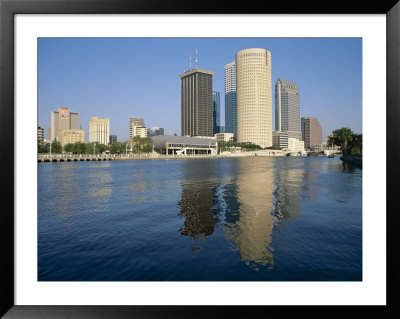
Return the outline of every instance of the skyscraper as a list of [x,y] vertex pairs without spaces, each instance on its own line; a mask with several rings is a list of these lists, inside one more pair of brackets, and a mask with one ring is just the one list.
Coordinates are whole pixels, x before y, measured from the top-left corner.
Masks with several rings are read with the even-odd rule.
[[236,62],[234,61],[225,66],[225,73],[224,77],[225,85],[225,132],[230,133],[234,133],[236,138],[237,132],[237,93],[236,70]]
[[51,121],[50,134],[49,139],[52,141],[56,139],[59,131],[73,129],[79,129],[79,114],[75,112],[70,112],[70,109],[65,107],[59,107],[57,111],[51,111]]
[[313,117],[303,117],[302,119],[301,117],[301,122],[302,138],[304,142],[304,147],[307,149],[322,142],[322,129],[317,118]]
[[101,144],[108,145],[109,141],[109,118],[101,119],[97,117],[92,117],[90,121],[89,122],[89,142],[96,142]]
[[272,105],[271,72],[271,53],[264,49],[253,48],[243,50],[236,53],[237,81],[237,142],[251,142],[259,145],[262,147],[267,147],[272,146]]
[[275,88],[275,131],[283,131],[288,133],[288,137],[291,138],[301,139],[300,118],[300,104],[299,91],[296,83],[278,78]]
[[134,137],[133,132],[133,127],[136,126],[141,127],[145,127],[144,121],[143,118],[139,118],[131,117],[129,120],[129,139],[132,139]]
[[220,133],[221,126],[220,125],[220,92],[213,92],[213,134]]
[[199,69],[195,68],[185,72],[180,75],[181,81],[181,136],[213,136],[213,107],[212,84],[212,79],[214,72]]

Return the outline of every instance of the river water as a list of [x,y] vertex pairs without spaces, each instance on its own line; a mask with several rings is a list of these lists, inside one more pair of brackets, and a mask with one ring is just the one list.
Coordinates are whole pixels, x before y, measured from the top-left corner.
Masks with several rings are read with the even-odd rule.
[[362,169],[346,166],[337,158],[313,157],[248,157],[241,158],[170,159],[90,162],[38,163],[38,281],[44,281],[362,281]]

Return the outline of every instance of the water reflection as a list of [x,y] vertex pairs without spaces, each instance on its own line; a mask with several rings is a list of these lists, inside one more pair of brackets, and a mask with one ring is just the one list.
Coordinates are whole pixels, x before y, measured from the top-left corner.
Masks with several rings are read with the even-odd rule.
[[275,209],[273,213],[279,220],[291,221],[299,215],[301,199],[299,195],[301,188],[302,180],[309,178],[302,166],[302,161],[295,162],[290,159],[286,160],[282,160],[276,164],[280,165],[275,171],[275,181],[276,187],[274,195],[275,195]]
[[[180,207],[179,217],[184,217],[183,227],[178,231],[184,236],[189,236],[196,240],[203,240],[213,233],[217,220],[216,212],[213,210],[214,202],[214,194],[218,185],[215,175],[216,161],[207,161],[189,160],[184,163],[182,182],[182,186],[181,199],[178,204]],[[198,250],[200,247],[192,247],[193,250]]]
[[233,222],[228,222],[224,230],[228,239],[232,239],[238,248],[241,260],[257,269],[257,266],[253,263],[264,265],[273,264],[273,250],[271,246],[271,236],[276,219],[271,213],[274,208],[273,193],[274,189],[273,176],[274,172],[273,159],[268,158],[250,159],[238,159],[238,173],[236,183],[236,197],[238,205],[238,216],[232,215],[233,210],[231,208],[231,213],[227,213],[227,220],[231,219]]

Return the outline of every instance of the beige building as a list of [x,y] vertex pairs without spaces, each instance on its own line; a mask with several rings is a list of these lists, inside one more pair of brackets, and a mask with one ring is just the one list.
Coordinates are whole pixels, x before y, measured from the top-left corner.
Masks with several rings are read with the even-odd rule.
[[142,138],[147,137],[147,128],[143,126],[132,126],[132,138],[136,136],[138,136]]
[[101,119],[98,117],[91,117],[91,119],[89,122],[89,141],[90,143],[94,142],[106,145],[110,144],[109,143],[109,128],[110,124],[109,122],[109,118]]
[[67,144],[73,144],[77,142],[85,143],[85,131],[80,129],[70,129],[66,130],[63,130],[58,132],[57,140],[61,145],[63,147]]
[[141,127],[145,127],[145,126],[143,118],[141,118],[131,117],[129,120],[129,139],[131,139],[136,135],[133,135],[133,127],[136,126]]
[[51,126],[49,130],[50,136],[49,134],[49,139],[52,141],[58,137],[58,132],[63,130],[78,129],[79,127],[79,114],[75,112],[70,112],[70,109],[66,107],[59,107],[57,111],[51,111]]
[[271,76],[271,54],[269,50],[255,48],[253,49],[246,49],[236,53],[237,81],[237,142],[251,142],[259,145],[262,147],[267,147],[272,146],[272,99]]
[[213,76],[214,72],[199,69],[195,68],[185,72],[180,75],[181,83],[181,136],[213,136]]
[[234,133],[216,133],[214,136],[218,143],[219,142],[233,142],[234,140]]
[[302,117],[301,120],[302,138],[304,142],[304,145],[306,149],[310,149],[312,146],[320,144],[322,141],[322,129],[317,118],[313,117]]

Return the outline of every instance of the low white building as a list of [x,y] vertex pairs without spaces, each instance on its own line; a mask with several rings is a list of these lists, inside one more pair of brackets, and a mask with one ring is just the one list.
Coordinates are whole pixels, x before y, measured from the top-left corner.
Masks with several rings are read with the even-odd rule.
[[295,138],[288,138],[288,146],[286,150],[288,151],[295,152],[300,152],[304,151],[304,141],[301,141]]
[[218,143],[219,142],[233,142],[234,140],[234,133],[216,133],[214,136]]

